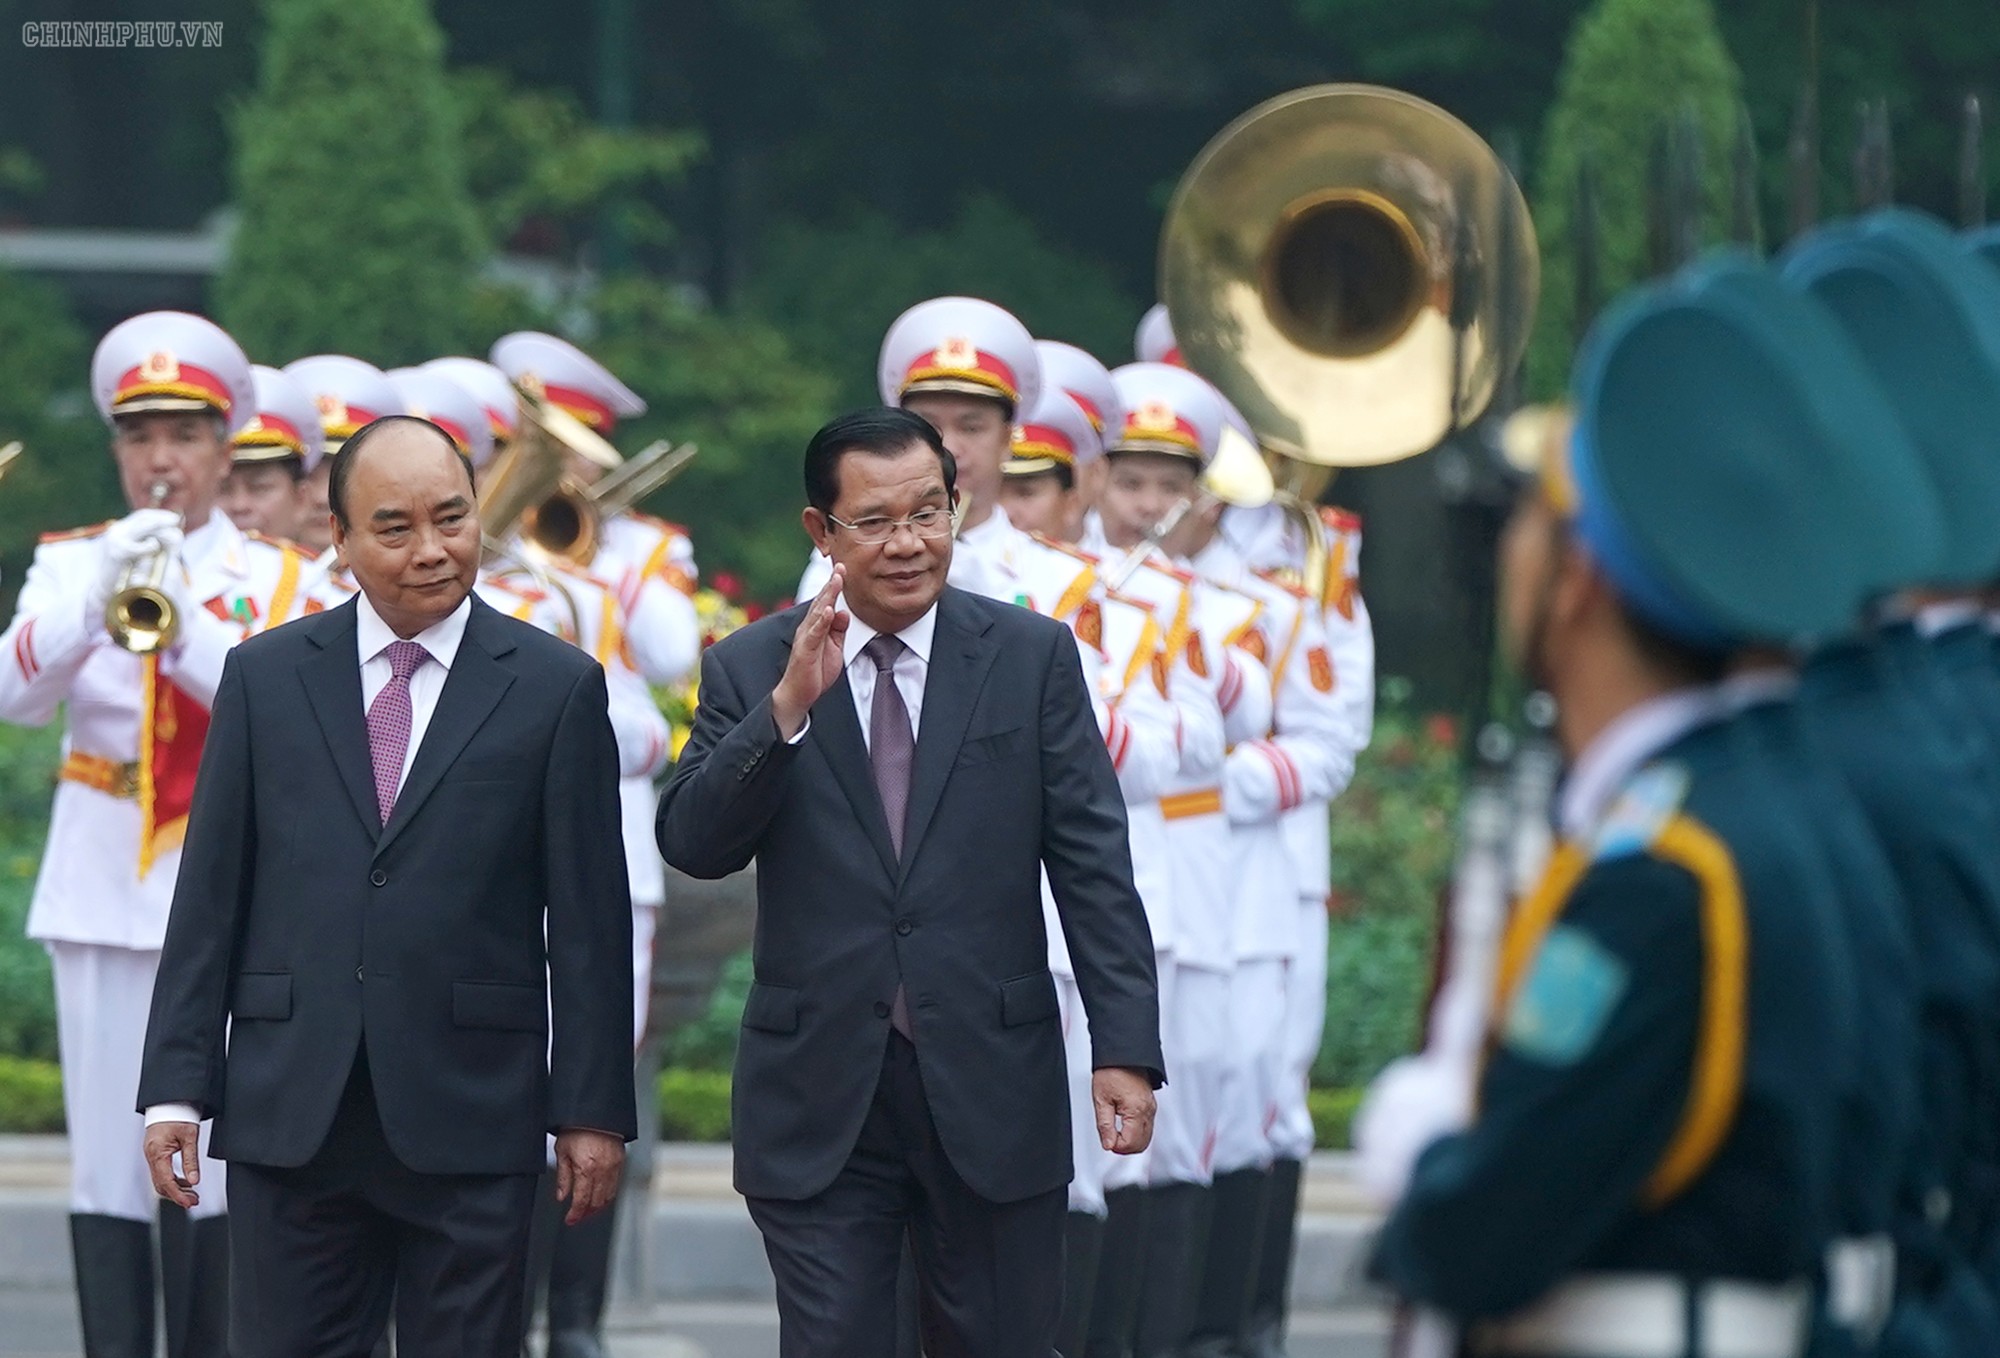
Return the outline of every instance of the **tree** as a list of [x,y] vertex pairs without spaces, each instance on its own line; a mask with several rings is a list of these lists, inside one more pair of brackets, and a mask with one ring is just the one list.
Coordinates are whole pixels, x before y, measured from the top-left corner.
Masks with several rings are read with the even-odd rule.
[[742,298],[744,307],[786,331],[806,357],[834,376],[842,402],[861,405],[877,401],[875,362],[881,339],[897,315],[916,302],[938,295],[969,293],[1013,310],[1035,335],[1077,343],[1113,366],[1130,359],[1132,334],[1145,305],[1116,286],[1108,269],[1049,242],[1024,216],[994,197],[967,199],[952,222],[936,231],[906,232],[882,217],[866,216],[832,227],[792,223],[776,229],[765,243],[761,268]]
[[690,524],[704,572],[726,569],[741,576],[754,599],[786,598],[795,585],[809,545],[799,524],[802,455],[809,436],[836,408],[832,382],[798,357],[779,332],[760,321],[706,312],[669,284],[640,276],[608,282],[589,302],[596,331],[585,343],[589,351],[649,401],[649,414],[619,426],[618,442],[630,454],[657,437],[698,444],[701,452],[681,477],[650,499],[647,509]]
[[454,105],[444,76],[442,36],[423,0],[272,0],[257,91],[235,116],[236,186],[242,221],[218,292],[220,319],[256,358],[277,363],[317,351],[351,352],[386,366],[420,361],[462,345],[473,278],[484,251],[467,186]]
[[0,486],[0,616],[11,616],[12,604],[41,532],[95,522],[120,511],[121,502],[103,428],[85,396],[90,348],[61,291],[44,282],[0,270],[0,447],[19,439],[28,452],[10,468]]
[[1579,20],[1569,40],[1557,92],[1540,145],[1533,208],[1543,259],[1541,306],[1529,358],[1529,389],[1542,397],[1561,390],[1566,380],[1574,341],[1576,264],[1571,237],[1578,169],[1587,157],[1594,174],[1598,212],[1598,274],[1603,295],[1610,296],[1643,277],[1647,269],[1648,177],[1658,139],[1673,120],[1691,110],[1699,130],[1708,188],[1706,240],[1720,239],[1728,208],[1728,153],[1736,124],[1741,77],[1719,33],[1710,0],[1601,0]]

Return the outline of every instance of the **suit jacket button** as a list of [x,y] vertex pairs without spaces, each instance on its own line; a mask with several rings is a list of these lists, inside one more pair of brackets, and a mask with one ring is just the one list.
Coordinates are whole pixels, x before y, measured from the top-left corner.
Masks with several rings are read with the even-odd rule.
[[878,1001],[873,1006],[874,1015],[879,1019],[887,1019],[891,1013],[890,1003]]
[[914,926],[911,920],[906,919],[898,920],[895,926],[896,933],[900,936],[908,936],[913,930]]
[[372,885],[379,887],[386,885],[388,879],[385,870],[378,868],[371,872],[369,879]]

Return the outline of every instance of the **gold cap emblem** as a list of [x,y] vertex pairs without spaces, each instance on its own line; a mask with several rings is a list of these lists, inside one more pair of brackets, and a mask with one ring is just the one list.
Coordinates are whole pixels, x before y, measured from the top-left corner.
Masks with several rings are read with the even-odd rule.
[[153,383],[166,383],[178,381],[180,376],[180,366],[172,350],[162,349],[149,354],[140,367],[139,374],[142,381]]
[[347,422],[347,409],[341,397],[334,393],[319,393],[315,400],[323,423],[329,426],[336,426]]
[[934,353],[934,364],[939,368],[962,371],[974,370],[978,367],[979,351],[969,339],[962,337],[954,337],[946,340],[938,346]]
[[1173,431],[1177,426],[1176,413],[1166,401],[1154,399],[1142,403],[1134,411],[1131,418],[1132,425],[1140,430],[1163,432]]
[[537,371],[530,370],[522,373],[517,380],[517,385],[531,395],[537,398],[545,398],[545,386]]

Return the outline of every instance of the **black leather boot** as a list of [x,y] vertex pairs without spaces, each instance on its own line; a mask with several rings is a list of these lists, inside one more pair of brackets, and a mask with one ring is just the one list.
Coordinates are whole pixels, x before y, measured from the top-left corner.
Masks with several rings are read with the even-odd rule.
[[168,1358],[228,1358],[229,1250],[226,1215],[194,1219],[173,1203],[162,1203],[159,1216],[161,1277]]
[[1210,1230],[1196,1288],[1196,1307],[1187,1350],[1188,1358],[1230,1358],[1237,1353],[1237,1341],[1247,1324],[1263,1238],[1269,1171],[1252,1167],[1218,1175],[1213,1184]]
[[1144,1276],[1133,1339],[1133,1358],[1171,1358],[1179,1353],[1189,1333],[1193,1317],[1192,1303],[1200,1260],[1204,1257],[1211,1189],[1192,1183],[1175,1183],[1149,1188],[1151,1217],[1146,1232]]
[[615,1230],[616,1203],[575,1226],[557,1225],[547,1290],[546,1311],[548,1325],[547,1358],[606,1358],[601,1332]]
[[155,1337],[154,1314],[154,1273],[152,1227],[148,1222],[95,1214],[74,1214],[70,1218],[74,1271],[85,1358],[153,1358]]
[[1085,1351],[1100,1255],[1105,1233],[1105,1219],[1092,1213],[1071,1211],[1066,1216],[1063,1302],[1057,1330],[1056,1350],[1060,1358],[1081,1358]]
[[1151,1218],[1151,1192],[1142,1186],[1132,1186],[1107,1191],[1107,1208],[1084,1350],[1088,1358],[1129,1358],[1143,1276],[1145,1249]]
[[1284,1338],[1289,1306],[1289,1290],[1302,1194],[1304,1162],[1285,1158],[1274,1163],[1268,1193],[1262,1246],[1258,1254],[1257,1274],[1248,1321],[1238,1346],[1245,1358],[1286,1358]]

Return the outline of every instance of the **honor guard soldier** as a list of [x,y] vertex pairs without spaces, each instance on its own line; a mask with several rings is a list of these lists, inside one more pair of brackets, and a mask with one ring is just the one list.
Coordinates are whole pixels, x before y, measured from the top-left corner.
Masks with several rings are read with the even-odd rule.
[[[1081,409],[1100,446],[1122,425],[1123,413],[1109,370],[1090,354],[1078,347],[1057,341],[1036,340],[1044,388],[1061,390]],[[1034,525],[1034,531],[1073,545],[1083,537],[1088,510],[1098,500],[1108,466],[1101,455],[1080,457],[1075,470],[1073,492],[1062,507],[1063,521],[1060,531],[1043,521]],[[1027,526],[1016,512],[1017,496],[1035,487],[1034,480],[1010,475],[1003,486],[1003,503],[1017,526]]]
[[280,370],[261,365],[251,365],[256,402],[255,415],[232,437],[233,465],[218,504],[239,530],[291,544],[303,514],[303,486],[323,457],[323,440],[317,408],[305,390]]
[[1726,655],[1749,639],[1825,635],[1855,615],[1870,585],[1851,548],[1869,511],[1824,464],[1846,450],[1824,371],[1798,336],[1685,281],[1638,294],[1603,318],[1578,360],[1576,431],[1535,492],[1524,495],[1502,541],[1502,623],[1511,651],[1559,705],[1558,737],[1570,761],[1559,808],[1560,847],[1507,926],[1471,1121],[1422,1148],[1376,1244],[1374,1271],[1393,1288],[1468,1325],[1470,1352],[1501,1355],[1792,1358],[1803,1350],[1815,1281],[1835,1222],[1842,1116],[1859,1053],[1854,1010],[1855,959],[1809,842],[1771,809],[1785,789],[1749,742],[1714,738]]
[[323,443],[323,458],[302,483],[302,515],[294,539],[304,551],[318,558],[332,547],[327,489],[333,460],[348,437],[364,425],[383,416],[402,413],[399,401],[383,373],[372,365],[347,355],[314,355],[287,364],[283,371],[308,392],[319,412]]
[[[1020,412],[1033,407],[1042,385],[1033,338],[1017,318],[993,303],[969,297],[941,297],[922,302],[903,313],[889,329],[878,356],[878,387],[883,404],[908,408],[937,427],[957,464],[960,521],[951,566],[950,584],[993,597],[993,588],[981,578],[988,558],[1010,546],[1017,536],[1001,506],[1002,466],[1009,456],[1013,426]],[[831,565],[816,553],[801,579],[798,598],[809,598],[823,585]]]
[[[1135,877],[1157,950],[1170,934],[1170,879],[1158,799],[1181,764],[1181,721],[1173,705],[1153,683],[1153,663],[1163,637],[1147,606],[1104,590],[1096,559],[1067,544],[1081,518],[1076,482],[1102,455],[1102,439],[1083,406],[1058,387],[1045,386],[1033,410],[1023,411],[1004,470],[1003,500],[1019,533],[1016,543],[989,563],[996,596],[1070,625],[1084,654],[1086,680],[1095,686],[1095,707],[1126,805]],[[1058,1328],[1058,1350],[1081,1353],[1086,1340],[1105,1232],[1107,1175],[1121,1158],[1104,1152],[1090,1109],[1091,1040],[1066,944],[1045,882],[1044,913],[1070,1071],[1075,1176],[1070,1186],[1063,1312]],[[1131,1248],[1122,1240],[1110,1266],[1130,1270],[1134,1265]],[[1143,1181],[1143,1164],[1119,1176],[1126,1193]]]
[[[1230,751],[1223,778],[1224,807],[1240,844],[1231,1003],[1232,1048],[1215,1156],[1214,1206],[1190,1353],[1230,1353],[1275,1348],[1282,1328],[1282,1301],[1267,1315],[1252,1319],[1263,1253],[1275,1233],[1288,1265],[1292,1234],[1272,1221],[1295,1216],[1303,1153],[1281,1135],[1281,1118],[1289,1101],[1303,1102],[1304,1075],[1291,1048],[1295,985],[1314,985],[1323,1008],[1325,932],[1306,928],[1293,826],[1298,816],[1310,813],[1324,825],[1330,804],[1351,779],[1357,747],[1337,681],[1318,602],[1297,585],[1251,571],[1220,530],[1234,510],[1212,505],[1197,522],[1207,541],[1193,547],[1186,565],[1205,581],[1256,601],[1255,617],[1226,639],[1264,667],[1272,695],[1271,731],[1266,738],[1241,742]],[[1319,893],[1311,912],[1323,921],[1327,875],[1323,852],[1317,861]],[[1301,952],[1318,948],[1319,966],[1301,966]]]
[[1911,1290],[1924,1301],[1931,1330],[1949,1336],[1955,1352],[1989,1351],[2000,1328],[2000,1190],[2000,867],[2000,804],[1990,714],[1991,651],[1975,620],[1980,588],[1993,579],[2000,553],[1993,525],[2000,498],[1989,432],[2000,418],[2000,303],[1994,283],[1940,225],[1907,212],[1889,211],[1821,230],[1795,244],[1782,265],[1783,280],[1805,290],[1831,313],[1885,394],[1943,511],[1939,558],[1924,572],[1887,559],[1894,541],[1872,526],[1856,543],[1883,560],[1878,587],[1895,592],[1872,636],[1812,656],[1801,679],[1804,706],[1887,852],[1908,904],[1923,997],[1923,1148],[1941,1179],[1926,1219],[1934,1229],[1921,1252],[1908,1249],[1909,1232],[1899,1231],[1899,1304]]
[[[1203,1255],[1223,1084],[1229,1061],[1229,1014],[1238,860],[1223,800],[1222,767],[1205,759],[1185,763],[1162,803],[1175,882],[1173,979],[1162,1022],[1177,1078],[1161,1100],[1147,1170],[1145,1254],[1132,1352],[1147,1356],[1177,1351],[1192,1321],[1195,1274]],[[1185,370],[1158,364],[1133,364],[1112,373],[1124,419],[1106,447],[1109,468],[1097,514],[1097,544],[1126,592],[1149,603],[1166,633],[1157,670],[1160,682],[1176,700],[1210,703],[1221,720],[1224,748],[1268,735],[1271,710],[1268,674],[1256,659],[1225,642],[1255,616],[1255,601],[1209,587],[1171,561],[1181,538],[1192,536],[1202,473],[1215,452],[1224,422],[1224,403],[1212,386]],[[1134,553],[1144,564],[1128,571]]]
[[[153,1195],[140,1152],[145,1123],[133,1104],[142,1040],[208,713],[227,651],[240,639],[295,615],[302,562],[297,554],[245,536],[215,506],[231,465],[230,437],[257,413],[250,365],[234,341],[211,322],[183,313],[157,312],[131,318],[104,336],[92,364],[92,395],[111,429],[111,449],[131,514],[112,523],[48,536],[37,550],[0,651],[0,720],[40,727],[66,709],[65,754],[27,928],[52,957],[71,1161],[71,1240],[85,1348],[91,1355],[144,1358],[154,1352]],[[200,1207],[160,1215],[169,1355],[224,1354],[227,1308],[226,1195],[221,1167],[204,1161]]]
[[1143,316],[1135,333],[1134,343],[1135,359],[1140,362],[1156,362],[1182,367],[1186,365],[1176,340],[1167,308],[1164,303],[1156,303]]
[[[431,360],[421,366],[422,370],[439,374],[453,381],[475,397],[486,415],[491,436],[491,449],[488,460],[499,453],[515,435],[519,420],[519,399],[512,383],[500,369],[485,360],[459,356],[451,356]],[[486,463],[475,463],[475,473],[483,472]]]

